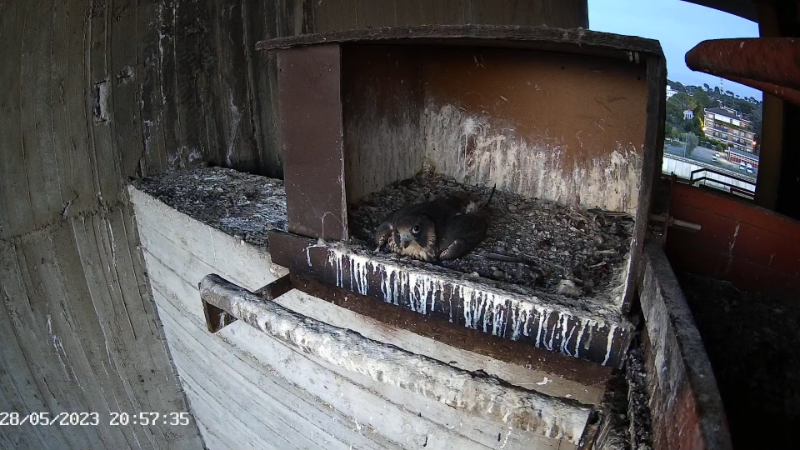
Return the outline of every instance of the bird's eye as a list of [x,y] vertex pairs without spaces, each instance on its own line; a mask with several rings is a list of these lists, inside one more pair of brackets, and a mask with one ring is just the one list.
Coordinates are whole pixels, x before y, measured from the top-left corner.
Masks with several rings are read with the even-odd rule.
[[412,233],[414,234],[418,234],[420,231],[420,227],[419,225],[415,225],[412,229]]

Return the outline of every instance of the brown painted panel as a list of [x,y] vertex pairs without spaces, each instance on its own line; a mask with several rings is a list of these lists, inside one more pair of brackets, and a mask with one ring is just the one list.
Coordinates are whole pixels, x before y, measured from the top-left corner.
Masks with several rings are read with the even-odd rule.
[[340,47],[336,45],[324,45],[280,52],[278,58],[279,104],[287,204],[287,220],[289,231],[309,237],[344,241],[348,236],[344,176],[342,106],[340,96],[340,78],[341,74]]
[[[518,135],[531,140],[557,140],[563,142],[569,155],[583,161],[602,156],[615,149],[617,142],[634,143],[639,153],[644,139],[645,109],[647,96],[644,64],[621,64],[617,61],[578,55],[532,51],[440,48],[426,52],[425,81],[427,92],[437,104],[456,104],[470,112],[500,119]],[[565,171],[572,170],[572,162],[568,161]]]
[[412,177],[422,168],[424,159],[424,145],[421,121],[423,102],[422,69],[419,49],[413,47],[385,46],[344,46],[342,52],[342,95],[344,122],[344,137],[347,201],[351,204],[367,194],[378,191],[391,183]]
[[666,251],[675,269],[729,281],[741,289],[773,295],[789,300],[800,300],[800,222],[795,221],[745,202],[682,184],[673,184],[670,205],[670,214],[677,218],[702,225],[700,232],[690,232],[676,228],[671,229],[667,237]]
[[424,65],[427,156],[440,171],[467,182],[491,185],[496,183],[499,189],[558,202],[635,213],[638,204],[647,117],[648,87],[645,64],[574,54],[523,50],[439,47],[426,49]]

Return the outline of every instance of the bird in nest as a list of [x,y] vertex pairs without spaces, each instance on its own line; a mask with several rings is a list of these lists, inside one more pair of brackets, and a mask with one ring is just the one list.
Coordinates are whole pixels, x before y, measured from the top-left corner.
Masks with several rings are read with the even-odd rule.
[[496,184],[487,200],[482,206],[470,200],[467,192],[460,192],[441,198],[408,206],[390,213],[378,227],[375,234],[375,239],[379,250],[385,248],[392,252],[428,262],[439,260],[448,260],[460,258],[478,246],[485,236],[489,221],[489,205],[495,192]]

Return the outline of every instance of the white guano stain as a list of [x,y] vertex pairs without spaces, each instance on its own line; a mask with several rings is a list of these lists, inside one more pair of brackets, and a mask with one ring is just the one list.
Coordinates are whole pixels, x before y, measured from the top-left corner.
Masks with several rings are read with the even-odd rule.
[[[427,315],[433,312],[438,298],[442,302],[446,291],[445,286],[450,285],[450,312],[452,321],[453,308],[452,295],[462,299],[461,311],[465,327],[513,340],[530,340],[535,336],[534,346],[578,358],[582,347],[587,350],[594,339],[603,339],[608,345],[603,365],[610,360],[617,325],[600,319],[597,315],[589,316],[567,305],[544,306],[538,297],[520,295],[461,279],[457,279],[438,273],[401,265],[389,259],[361,254],[340,245],[332,246],[318,244],[309,246],[306,250],[316,247],[327,247],[328,252],[327,263],[334,271],[337,286],[365,295],[379,296],[387,303],[406,307],[417,313]],[[380,291],[370,287],[370,279],[379,278]],[[551,318],[555,318],[555,322],[551,324]]]
[[[626,212],[635,216],[638,200],[642,163],[642,158],[634,145],[627,142],[619,142],[603,156],[594,158],[580,166],[567,160],[571,154],[561,139],[544,136],[535,142],[518,137],[513,129],[493,127],[487,117],[472,115],[452,105],[436,106],[429,101],[425,109],[426,156],[439,172],[449,175],[466,184],[497,185],[498,189],[566,204],[579,204],[584,207]],[[573,165],[572,171],[566,168]]]

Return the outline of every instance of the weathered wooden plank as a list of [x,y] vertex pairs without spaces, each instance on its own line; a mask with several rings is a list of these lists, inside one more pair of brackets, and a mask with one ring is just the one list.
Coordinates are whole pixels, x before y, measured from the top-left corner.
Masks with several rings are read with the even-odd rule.
[[[65,355],[60,338],[52,332],[52,320],[48,320],[51,312],[46,298],[41,288],[34,284],[30,271],[35,270],[38,265],[52,263],[39,259],[35,261],[28,260],[31,243],[23,243],[18,241],[12,246],[7,246],[3,252],[7,256],[2,276],[5,308],[12,320],[13,332],[22,351],[23,358],[32,372],[42,400],[46,406],[44,410],[54,415],[60,412],[80,411],[86,403],[85,394],[76,383],[65,361]],[[94,433],[84,427],[63,427],[60,441],[72,447],[88,448],[86,446],[101,443],[94,439]]]
[[[148,254],[148,266],[152,274],[154,293],[173,353],[180,352],[185,359],[176,358],[176,364],[185,384],[187,375],[184,370],[192,370],[197,397],[191,399],[192,409],[199,422],[217,434],[236,440],[240,438],[226,426],[230,422],[247,424],[252,420],[261,420],[265,417],[277,416],[295,428],[325,430],[341,442],[353,444],[360,448],[370,448],[369,441],[361,439],[359,432],[349,427],[334,426],[335,421],[345,419],[318,401],[313,393],[300,391],[290,383],[274,376],[262,365],[286,359],[257,360],[239,348],[242,339],[228,336],[229,330],[215,336],[206,331],[203,318],[196,313],[200,308],[199,294],[194,283],[183,279]],[[230,398],[241,398],[253,402],[230,411]],[[204,361],[206,375],[198,375],[196,368],[186,366],[192,363],[191,359]],[[257,346],[262,345],[265,337],[250,338]],[[249,411],[248,415],[229,416],[233,411]],[[218,414],[227,415],[222,411],[228,411],[226,420],[217,421]],[[260,436],[268,442],[272,433],[267,433]],[[223,448],[235,446],[230,440]],[[237,328],[235,323],[228,328]],[[218,394],[212,396],[211,389]]]
[[16,235],[30,228],[34,222],[31,199],[29,192],[24,149],[21,131],[21,83],[20,71],[22,56],[23,31],[26,25],[26,10],[30,5],[26,3],[11,3],[4,6],[0,19],[0,36],[5,44],[0,49],[0,56],[3,62],[0,66],[0,77],[5,87],[2,91],[0,105],[0,114],[3,118],[0,122],[0,146],[3,150],[3,155],[0,159],[0,217],[0,238]]
[[[255,338],[259,333],[250,326],[234,328],[229,332],[251,337],[249,339],[240,338],[240,346],[261,360],[284,360],[288,358],[297,364],[275,366],[274,369],[286,377],[302,384],[307,391],[317,393],[325,402],[334,406],[349,417],[351,422],[390,438],[405,448],[416,447],[458,449],[463,447],[470,448],[496,448],[504,444],[506,449],[520,448],[553,449],[567,450],[575,447],[569,442],[538,436],[534,433],[498,425],[491,421],[456,413],[449,406],[425,397],[410,395],[407,391],[331,365],[311,356],[292,358],[292,351],[283,346],[278,345],[271,347]],[[324,378],[307,380],[309,372]],[[331,378],[326,374],[330,371],[335,375]],[[314,369],[321,365],[325,370]]]
[[325,43],[341,43],[361,41],[405,40],[409,43],[430,41],[437,42],[454,42],[475,44],[490,41],[497,46],[511,42],[525,43],[526,48],[541,48],[544,43],[561,44],[563,48],[578,47],[585,53],[594,48],[607,50],[621,59],[628,59],[628,52],[637,52],[662,55],[661,46],[656,40],[584,30],[526,26],[494,25],[427,25],[407,27],[393,27],[339,31],[322,34],[309,34],[261,41],[257,43],[257,50],[271,50]]
[[255,295],[215,275],[209,275],[202,280],[200,289],[203,300],[222,308],[241,320],[285,344],[320,358],[329,363],[391,385],[408,389],[413,392],[446,404],[461,411],[549,437],[571,441],[576,444],[581,436],[590,410],[578,403],[570,403],[524,390],[500,386],[495,379],[478,377],[432,360],[368,340],[355,333],[303,317],[270,302],[265,302]]
[[[19,76],[24,81],[21,85],[21,99],[20,106],[23,160],[23,169],[27,174],[28,185],[35,225],[41,227],[47,224],[63,210],[62,195],[59,179],[60,168],[56,156],[53,139],[53,119],[50,94],[51,78],[51,56],[50,49],[53,43],[52,4],[29,3],[26,11],[23,38],[20,49],[22,56]],[[48,25],[41,26],[42,22]]]
[[111,204],[117,200],[122,186],[121,157],[114,135],[115,130],[111,59],[112,13],[110,4],[106,2],[96,2],[91,5],[85,22],[84,59],[86,63],[84,80],[86,92],[84,103],[86,111],[85,117],[89,118],[90,151],[92,158],[91,170],[97,173],[100,188],[95,194],[100,202]]
[[597,302],[579,308],[549,295],[526,296],[440,272],[435,272],[377,255],[369,256],[334,246],[320,245],[316,241],[287,233],[270,232],[270,251],[274,261],[289,268],[293,274],[307,275],[329,285],[343,288],[419,313],[494,335],[612,367],[618,367],[631,340],[631,325],[621,318],[615,309]]
[[649,405],[652,411],[654,443],[655,450],[681,448],[706,449],[731,449],[732,445],[722,402],[711,365],[706,354],[701,337],[694,323],[693,317],[665,254],[657,242],[651,241],[645,247],[643,261],[645,265],[643,281],[640,287],[640,296],[648,339],[645,354],[648,376]]
[[[666,59],[662,56],[648,56],[646,64],[647,96],[644,148],[641,165],[641,179],[637,203],[636,218],[648,218],[653,194],[653,185],[655,181],[660,179],[664,136],[664,131],[666,116],[666,101],[662,93],[666,88]],[[644,266],[642,263],[644,243],[647,231],[649,220],[640,219],[635,223],[631,246],[631,256],[628,261],[626,290],[623,295],[622,312],[627,315],[634,302],[636,294],[635,281],[642,279]]]
[[477,353],[471,350],[463,349],[440,342],[438,337],[430,337],[383,322],[377,319],[362,315],[307,294],[301,291],[293,290],[275,299],[275,303],[304,316],[338,327],[352,330],[371,340],[396,346],[407,351],[447,363],[459,369],[472,372],[481,371],[501,379],[509,384],[561,398],[572,398],[585,404],[600,404],[605,384],[601,381],[594,385],[570,380],[555,370],[556,364],[551,362],[552,371],[542,367],[535,367],[511,363]]

